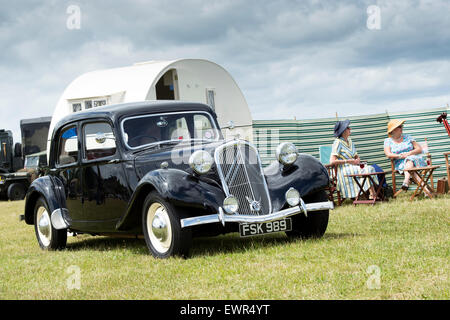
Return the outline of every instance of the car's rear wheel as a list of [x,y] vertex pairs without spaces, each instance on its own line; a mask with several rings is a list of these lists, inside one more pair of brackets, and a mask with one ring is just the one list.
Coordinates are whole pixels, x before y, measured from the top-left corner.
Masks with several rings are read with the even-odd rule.
[[65,248],[67,241],[67,229],[59,230],[53,228],[50,217],[51,213],[48,208],[48,206],[44,198],[40,197],[37,201],[35,206],[34,213],[34,219],[35,233],[40,247],[45,250],[56,250]]
[[[321,210],[307,213],[307,217],[302,213],[296,215],[292,217],[292,230],[285,233],[291,238],[319,238],[323,236],[327,228],[329,217],[329,210]],[[304,199],[306,203],[323,202],[329,200],[326,192],[322,190]]]
[[171,256],[187,256],[188,254],[192,239],[191,231],[189,228],[185,229],[181,229],[180,218],[180,212],[170,203],[166,201],[155,192],[152,192],[145,198],[142,215],[142,222],[144,237],[148,248],[151,254],[157,258],[167,258]]
[[23,200],[26,194],[26,191],[25,186],[19,183],[12,183],[8,188],[7,193],[8,199],[12,201],[21,200]]

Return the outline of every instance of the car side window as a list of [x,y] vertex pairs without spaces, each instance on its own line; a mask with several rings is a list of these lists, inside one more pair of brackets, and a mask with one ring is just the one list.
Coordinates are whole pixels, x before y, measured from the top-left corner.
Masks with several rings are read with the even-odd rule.
[[103,122],[97,122],[85,124],[83,128],[84,138],[84,160],[94,160],[109,157],[116,153],[116,142],[114,134],[112,128],[109,123]]
[[59,145],[57,163],[60,165],[66,165],[78,162],[78,139],[77,130],[76,126],[70,126],[62,131],[59,141]]

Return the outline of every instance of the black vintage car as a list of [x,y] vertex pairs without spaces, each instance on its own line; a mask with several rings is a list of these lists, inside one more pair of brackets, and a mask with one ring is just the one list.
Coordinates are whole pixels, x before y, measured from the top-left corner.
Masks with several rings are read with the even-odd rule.
[[160,258],[188,254],[192,237],[217,235],[232,232],[240,232],[241,237],[276,232],[285,232],[290,237],[321,237],[327,228],[329,211],[334,206],[323,189],[329,184],[327,170],[314,157],[299,153],[292,143],[281,143],[276,150],[279,163],[275,163],[263,170],[257,150],[251,143],[239,139],[224,141],[214,111],[205,104],[168,101],[146,102],[101,107],[71,114],[58,122],[52,134],[48,173],[33,182],[27,192],[24,218],[27,224],[34,225],[39,246],[44,249],[60,249],[66,246],[67,232],[119,236],[143,236],[152,255]]

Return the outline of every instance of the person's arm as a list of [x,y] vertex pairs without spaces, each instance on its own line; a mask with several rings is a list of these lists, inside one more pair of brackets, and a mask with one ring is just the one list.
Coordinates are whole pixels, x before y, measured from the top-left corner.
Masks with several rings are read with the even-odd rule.
[[401,159],[406,158],[405,154],[404,153],[400,154],[392,153],[389,146],[385,146],[384,148],[384,152],[386,156],[390,159]]
[[345,162],[348,160],[338,160],[336,156],[335,155],[331,155],[330,158],[330,164],[333,165],[341,165],[348,162]]
[[360,163],[359,159],[353,159],[339,160],[335,155],[331,155],[330,160],[330,164],[333,165],[351,164],[356,165]]
[[386,138],[384,142],[384,152],[387,158],[395,160],[396,159],[400,159],[407,158],[401,154],[399,154],[391,152],[390,143],[391,145],[391,140],[390,138]]
[[412,155],[416,155],[422,153],[422,149],[420,145],[418,144],[414,138],[408,135],[406,135],[405,134],[404,139],[407,139],[407,141],[410,141],[414,149],[408,152],[402,153],[403,154],[405,158]]
[[412,142],[414,149],[404,154],[411,155],[415,155],[420,154],[422,153],[422,149],[420,145],[415,141],[412,141]]

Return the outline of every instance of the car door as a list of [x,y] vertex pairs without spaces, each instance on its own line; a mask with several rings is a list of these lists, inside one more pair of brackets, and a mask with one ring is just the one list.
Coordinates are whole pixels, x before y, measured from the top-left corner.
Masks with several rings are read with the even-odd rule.
[[120,155],[117,149],[116,140],[111,124],[105,120],[95,120],[97,121],[84,122],[82,126],[83,140],[82,165],[83,213],[87,226],[89,230],[102,232],[115,231],[115,226],[118,220],[125,212],[130,194]]
[[57,177],[62,181],[65,188],[66,202],[66,206],[69,212],[69,216],[71,221],[71,226],[76,229],[78,228],[83,220],[82,187],[81,180],[82,182],[80,163],[80,144],[78,132],[78,125],[75,123],[67,126],[62,129],[58,136],[57,154],[55,166],[56,166]]

